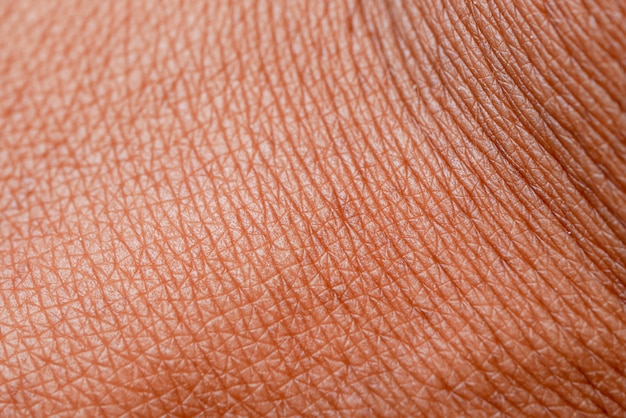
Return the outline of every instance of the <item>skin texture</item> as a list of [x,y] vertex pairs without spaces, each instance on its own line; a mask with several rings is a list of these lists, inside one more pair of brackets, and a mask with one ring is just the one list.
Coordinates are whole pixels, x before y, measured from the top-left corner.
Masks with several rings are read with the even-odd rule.
[[585,416],[626,414],[626,232],[625,3],[618,0],[439,2],[428,0],[163,2],[5,1],[0,1],[0,410],[2,416],[306,415],[385,416]]

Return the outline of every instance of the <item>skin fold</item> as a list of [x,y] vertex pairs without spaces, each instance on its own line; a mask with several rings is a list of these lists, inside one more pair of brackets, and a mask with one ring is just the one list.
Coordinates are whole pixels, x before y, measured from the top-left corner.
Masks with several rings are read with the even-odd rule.
[[342,0],[176,1],[1,1],[0,13],[0,416],[626,416],[626,3],[618,0],[529,1]]

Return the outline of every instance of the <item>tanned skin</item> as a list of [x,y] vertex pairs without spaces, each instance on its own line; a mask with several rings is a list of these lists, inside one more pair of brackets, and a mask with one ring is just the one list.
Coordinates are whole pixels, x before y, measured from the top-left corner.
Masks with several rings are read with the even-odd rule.
[[626,416],[626,3],[620,0],[525,1],[399,0],[66,1],[0,0],[0,416]]

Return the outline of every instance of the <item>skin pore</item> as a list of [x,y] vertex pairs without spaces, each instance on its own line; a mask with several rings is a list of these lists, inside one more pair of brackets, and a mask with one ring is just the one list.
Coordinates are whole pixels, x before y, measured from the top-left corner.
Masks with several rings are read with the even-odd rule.
[[622,1],[436,1],[432,0],[216,1],[12,2],[0,3],[0,416],[89,416],[218,415],[241,416],[484,416],[618,416],[626,414],[626,123],[625,110],[626,7]]

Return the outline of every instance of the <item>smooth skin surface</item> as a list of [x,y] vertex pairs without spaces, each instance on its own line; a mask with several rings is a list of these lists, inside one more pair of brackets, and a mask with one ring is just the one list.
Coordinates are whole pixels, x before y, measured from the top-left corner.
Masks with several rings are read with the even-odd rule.
[[0,416],[604,416],[626,416],[626,3],[620,0],[524,1],[398,0],[68,1],[0,0]]

